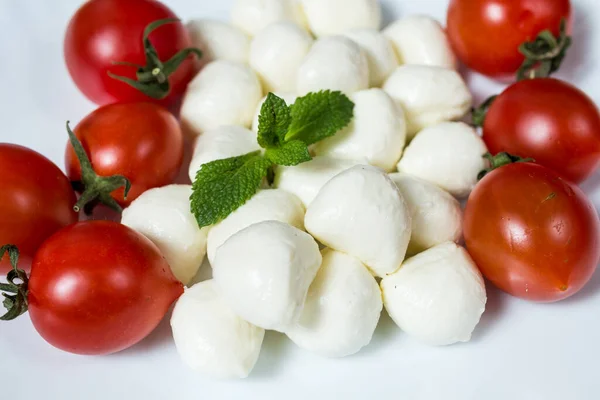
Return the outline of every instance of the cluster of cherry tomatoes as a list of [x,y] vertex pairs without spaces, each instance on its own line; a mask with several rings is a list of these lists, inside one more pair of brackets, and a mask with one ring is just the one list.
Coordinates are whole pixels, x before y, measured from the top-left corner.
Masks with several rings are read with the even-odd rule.
[[16,145],[0,143],[0,180],[3,186],[0,192],[0,272],[4,275],[9,271],[8,282],[0,284],[5,296],[4,304],[9,310],[2,319],[13,319],[28,310],[34,326],[44,339],[60,349],[79,354],[106,354],[124,349],[140,341],[156,327],[171,305],[183,292],[183,285],[176,280],[157,247],[142,235],[119,223],[107,221],[79,221],[81,212],[90,213],[95,205],[101,202],[117,210],[128,205],[146,190],[172,183],[182,165],[184,140],[178,121],[172,113],[190,80],[197,71],[197,50],[190,48],[190,39],[185,28],[173,12],[160,2],[152,0],[96,0],[85,3],[72,18],[67,30],[64,46],[66,64],[75,83],[88,98],[101,106],[81,121],[70,135],[65,154],[65,174],[47,158],[32,150]]
[[576,184],[591,176],[600,164],[600,115],[596,106],[587,95],[567,82],[547,77],[558,68],[571,42],[568,34],[572,21],[570,0],[530,0],[524,1],[452,0],[449,7],[447,25],[449,38],[458,56],[469,68],[494,78],[503,78],[516,75],[520,79],[496,97],[491,98],[476,117],[482,126],[483,138],[491,154],[499,155],[490,160],[494,169],[482,179],[470,196],[465,210],[464,235],[468,250],[485,276],[499,288],[518,297],[538,301],[554,301],[568,297],[582,288],[596,269],[600,255],[599,227],[597,211]]

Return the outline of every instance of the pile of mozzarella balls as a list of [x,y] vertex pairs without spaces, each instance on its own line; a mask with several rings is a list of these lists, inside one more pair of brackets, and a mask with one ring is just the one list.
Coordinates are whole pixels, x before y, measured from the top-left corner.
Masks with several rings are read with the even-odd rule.
[[272,91],[291,105],[297,96],[325,89],[344,91],[356,105],[351,126],[312,147],[314,160],[294,167],[279,167],[275,172],[274,188],[264,187],[248,202],[215,226],[199,229],[189,207],[190,185],[173,185],[148,191],[123,212],[123,222],[146,235],[158,245],[180,281],[190,284],[207,254],[213,278],[191,286],[177,302],[171,321],[176,346],[184,362],[197,371],[219,378],[246,377],[257,361],[266,329],[285,333],[298,347],[329,358],[353,355],[370,342],[384,307],[401,330],[421,341],[436,346],[468,341],[486,306],[486,293],[483,278],[465,249],[456,244],[461,238],[462,211],[457,199],[466,196],[475,185],[478,172],[484,168],[485,144],[471,127],[459,121],[471,109],[472,96],[456,69],[456,61],[441,24],[426,16],[403,17],[380,32],[381,10],[377,0],[236,0],[229,23],[200,19],[188,23],[196,47],[203,49],[205,65],[190,85],[180,113],[185,130],[197,139],[189,173],[192,180],[202,164],[259,150],[256,138],[257,118],[265,94]]

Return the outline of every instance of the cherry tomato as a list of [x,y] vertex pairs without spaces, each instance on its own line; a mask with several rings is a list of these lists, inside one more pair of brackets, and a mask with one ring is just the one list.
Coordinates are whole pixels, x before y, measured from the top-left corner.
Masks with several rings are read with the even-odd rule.
[[[121,206],[127,206],[147,189],[171,184],[177,175],[183,159],[183,138],[177,119],[169,112],[160,106],[150,103],[128,103],[107,105],[96,110],[80,122],[74,130],[75,135],[81,142],[91,162],[93,170],[100,176],[106,177],[116,175],[124,175],[131,183],[131,190],[125,200],[123,188],[113,191],[112,196]],[[70,143],[68,143],[65,155],[67,174],[72,181],[82,180],[80,163]]]
[[517,50],[522,43],[533,41],[542,30],[549,30],[557,37],[560,32],[560,24],[562,19],[570,20],[571,12],[570,0],[451,0],[447,16],[447,30],[450,41],[458,57],[470,68],[483,74],[493,77],[503,77],[514,74],[524,61],[524,56]]
[[567,179],[577,183],[590,176],[600,164],[600,113],[592,100],[581,91],[568,83],[554,79],[547,78],[521,81],[511,86],[493,101],[484,121],[483,138],[491,154],[506,152],[523,157],[531,157],[538,163],[554,170]]
[[[21,252],[21,268],[28,270],[35,252],[44,240],[61,228],[77,221],[78,215],[72,210],[76,200],[75,194],[68,179],[58,167],[49,160],[37,152],[21,146],[4,143],[0,143],[0,246],[10,244],[18,246]],[[7,255],[0,260],[0,271],[4,276],[10,268]]]
[[483,274],[496,286],[512,295],[528,300],[546,302],[561,300],[574,294],[586,284],[594,272],[600,257],[599,219],[595,208],[578,187],[564,180],[550,169],[531,163],[516,163],[501,167],[491,172],[481,180],[470,195],[465,209],[464,236],[468,250]]
[[[159,1],[151,0],[91,0],[84,3],[72,18],[68,26],[64,43],[64,56],[70,74],[78,88],[92,101],[101,105],[117,102],[142,101],[154,101],[151,97],[123,82],[112,77],[108,73],[136,80],[137,67],[130,65],[119,65],[114,62],[124,62],[147,66],[147,61],[143,40],[144,30],[149,24],[159,20],[177,18],[173,12]],[[184,26],[179,21],[161,26],[149,34],[149,40],[155,49],[159,59],[164,63],[180,51],[190,47],[191,40]],[[189,55],[172,73],[168,74],[169,93],[163,100],[156,99],[160,104],[168,106],[177,101],[196,72],[196,63],[193,55]],[[150,87],[156,85],[157,81],[151,81]],[[157,66],[153,65],[150,70]]]
[[85,221],[66,227],[47,240],[36,253],[29,282],[28,300],[30,317],[35,328],[45,340],[55,347],[71,353],[93,355],[114,353],[132,346],[148,335],[164,317],[170,306],[183,292],[183,285],[175,279],[168,265],[155,245],[142,235],[123,225],[107,221]]

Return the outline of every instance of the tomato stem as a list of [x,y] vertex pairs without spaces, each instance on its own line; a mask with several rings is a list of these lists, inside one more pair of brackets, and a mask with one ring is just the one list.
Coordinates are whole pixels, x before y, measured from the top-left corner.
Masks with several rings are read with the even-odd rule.
[[141,66],[127,62],[112,62],[116,65],[125,65],[137,68],[136,79],[133,79],[107,72],[110,77],[125,83],[138,90],[150,97],[158,100],[166,98],[170,93],[170,89],[169,76],[176,71],[181,64],[189,55],[194,54],[201,59],[202,53],[199,49],[193,48],[188,48],[181,50],[165,62],[161,61],[156,49],[152,44],[149,39],[150,34],[156,29],[166,24],[177,23],[180,19],[173,18],[169,18],[155,21],[146,26],[143,36],[143,43],[146,60],[146,66]]
[[98,176],[93,169],[88,156],[83,146],[69,127],[69,121],[67,121],[66,126],[70,142],[80,164],[81,172],[81,182],[72,182],[75,189],[82,192],[81,196],[73,207],[74,212],[79,212],[82,208],[88,216],[92,211],[94,205],[100,202],[118,212],[122,211],[121,207],[111,195],[112,192],[124,186],[124,199],[126,199],[131,186],[130,181],[125,177],[121,175],[115,175],[107,177]]
[[560,33],[558,38],[554,36],[552,32],[548,30],[542,31],[534,41],[521,44],[518,51],[525,56],[525,60],[517,72],[517,80],[532,79],[546,77],[557,71],[566,55],[568,49],[572,43],[572,38],[567,35],[567,20],[563,18],[560,25]]
[[3,304],[7,311],[0,319],[6,321],[15,319],[26,312],[28,308],[28,286],[29,280],[25,271],[18,268],[19,252],[16,246],[8,244],[0,247],[0,260],[8,253],[12,269],[8,272],[7,277],[8,284],[0,283],[0,290],[4,298]]
[[493,102],[497,97],[499,95],[493,95],[487,99],[478,107],[471,109],[472,125],[476,127],[483,127],[487,113]]
[[517,156],[504,152],[499,153],[494,156],[489,152],[482,156],[489,162],[490,167],[486,169],[481,171],[478,175],[478,180],[480,180],[484,177],[490,172],[496,169],[513,163],[534,162],[535,160],[531,158],[524,158]]

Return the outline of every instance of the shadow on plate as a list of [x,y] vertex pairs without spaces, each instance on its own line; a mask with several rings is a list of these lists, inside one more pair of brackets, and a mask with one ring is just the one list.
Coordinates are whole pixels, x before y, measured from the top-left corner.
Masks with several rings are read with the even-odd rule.
[[573,41],[570,47],[558,73],[556,77],[572,82],[579,82],[586,79],[587,75],[595,72],[595,68],[591,62],[590,55],[592,52],[592,43],[594,36],[593,34],[594,28],[591,24],[589,14],[593,11],[589,9],[583,9],[582,5],[578,3],[574,3],[574,15],[572,31],[572,37]]
[[251,374],[252,379],[270,379],[274,376],[278,375],[283,368],[283,366],[288,357],[287,356],[293,343],[289,340],[285,334],[273,331],[267,331],[263,343],[259,359]]
[[394,5],[388,4],[390,3],[385,1],[381,2],[382,16],[382,20],[381,25],[384,29],[393,22],[399,18],[401,13],[398,11],[399,6],[395,4]]
[[504,309],[505,308],[506,294],[494,286],[488,281],[486,281],[487,300],[485,312],[484,312],[478,325],[473,333],[472,341],[475,342],[482,339],[490,331],[494,329],[494,326],[501,317]]
[[390,351],[390,342],[394,341],[398,336],[403,334],[398,326],[393,321],[387,312],[384,307],[382,311],[378,325],[370,344],[362,349],[354,357],[366,356],[370,356],[381,351]]

